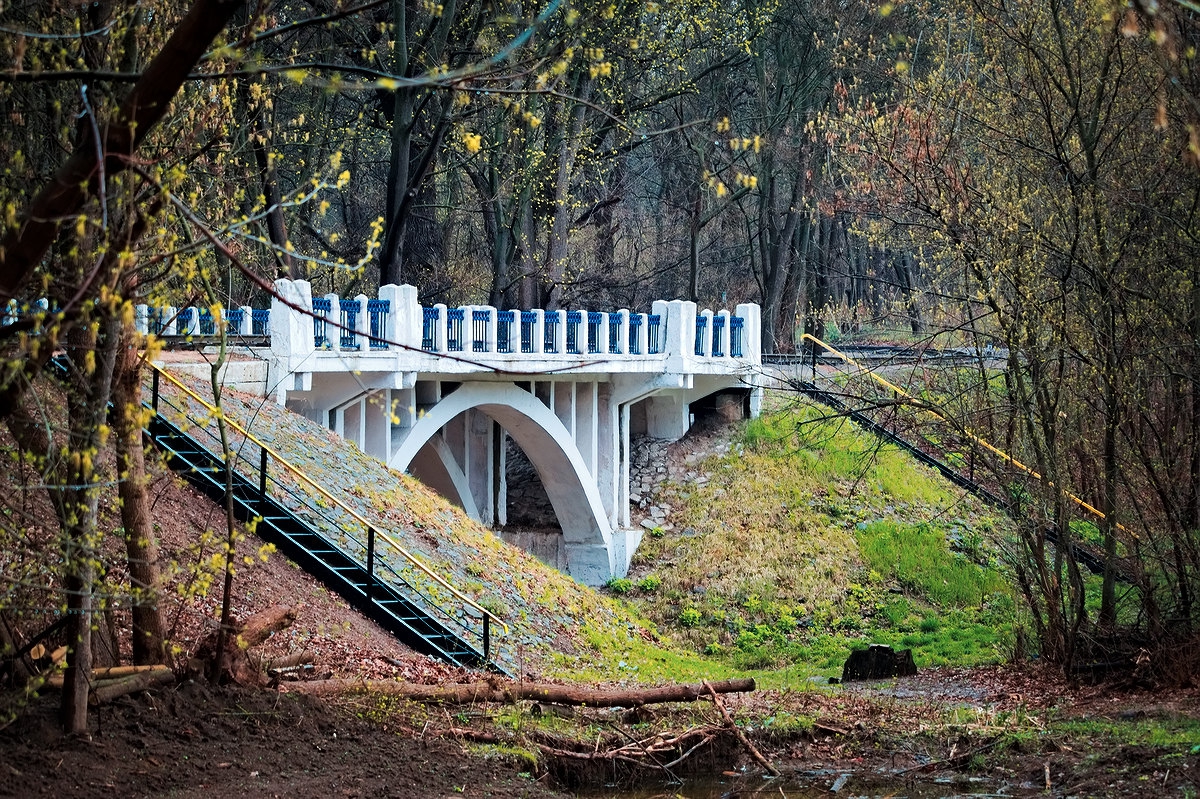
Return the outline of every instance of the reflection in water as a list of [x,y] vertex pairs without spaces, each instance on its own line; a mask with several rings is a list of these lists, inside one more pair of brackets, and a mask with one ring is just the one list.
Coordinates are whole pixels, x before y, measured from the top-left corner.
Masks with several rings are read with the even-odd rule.
[[917,781],[868,775],[854,775],[836,772],[797,772],[774,780],[751,775],[737,776],[728,774],[702,775],[686,779],[680,784],[672,785],[651,783],[632,788],[602,787],[578,792],[577,796],[587,799],[750,799],[754,797],[781,797],[785,799],[827,799],[832,796],[859,799],[947,799],[1009,796],[991,781],[976,777]]

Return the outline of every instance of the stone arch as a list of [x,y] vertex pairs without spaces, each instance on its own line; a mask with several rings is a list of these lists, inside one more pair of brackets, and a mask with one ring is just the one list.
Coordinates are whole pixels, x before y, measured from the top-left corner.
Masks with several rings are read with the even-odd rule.
[[586,584],[602,584],[614,574],[612,531],[597,485],[570,433],[556,415],[532,394],[510,383],[488,382],[467,382],[435,404],[414,424],[390,460],[389,467],[405,471],[422,448],[459,414],[471,409],[477,409],[498,422],[525,452],[539,475],[563,532],[569,571],[574,578]]

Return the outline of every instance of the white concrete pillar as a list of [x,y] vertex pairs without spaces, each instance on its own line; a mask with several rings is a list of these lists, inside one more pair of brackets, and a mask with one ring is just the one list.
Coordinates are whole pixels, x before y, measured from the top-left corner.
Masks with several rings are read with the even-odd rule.
[[626,527],[631,526],[630,501],[630,465],[631,461],[630,446],[630,429],[631,425],[630,402],[620,406],[620,469],[618,503],[620,509],[619,526]]
[[358,303],[359,309],[355,318],[354,329],[354,343],[362,351],[368,351],[370,347],[370,315],[367,307],[368,297],[364,294],[359,294],[353,299]]
[[555,352],[560,355],[566,353],[566,343],[567,339],[566,326],[566,312],[562,310],[547,312],[547,315],[554,314],[556,317],[557,323],[555,327]]
[[[663,323],[665,327],[663,352],[668,356],[668,371],[680,373],[688,371],[686,364],[695,357],[696,311],[696,304],[690,301],[674,300],[667,303]],[[657,309],[658,303],[654,303]]]
[[199,309],[194,306],[190,306],[183,309],[183,313],[186,313],[187,319],[176,319],[176,331],[177,335],[186,336],[196,336],[199,332]]
[[379,299],[389,301],[389,310],[382,334],[387,341],[415,350],[420,350],[423,328],[423,310],[419,304],[416,286],[388,284],[380,287]]
[[[308,281],[280,279],[275,282],[275,288],[278,298],[273,297],[269,322],[272,359],[286,373],[293,372],[312,356],[315,350],[312,318],[304,312],[312,313],[311,287]],[[279,383],[284,379],[283,374],[271,377],[272,382]]]
[[618,346],[620,353],[626,355],[630,353],[629,341],[630,327],[630,312],[626,309],[621,309],[615,313],[618,315]]
[[237,333],[241,336],[251,336],[253,333],[253,308],[249,306],[240,306],[241,316],[238,327]]
[[449,347],[448,336],[448,308],[444,303],[439,303],[434,306],[438,313],[435,328],[434,343],[432,351],[442,353],[447,352]]
[[466,432],[467,449],[464,468],[473,498],[481,520],[488,525],[494,524],[495,514],[493,487],[494,472],[493,467],[493,420],[483,412],[472,408],[464,413],[467,419]]
[[387,464],[390,453],[391,405],[392,389],[382,389],[370,393],[365,399],[362,428],[363,432],[363,451]]
[[545,351],[545,311],[541,309],[534,309],[535,318],[532,336],[532,354],[537,355],[542,355]]
[[341,347],[341,336],[343,332],[337,325],[341,322],[341,299],[336,293],[329,293],[323,296],[330,303],[330,310],[324,316],[326,320],[325,335],[329,343],[329,348],[334,351],[339,351]]
[[162,335],[179,335],[178,328],[178,309],[172,306],[164,306],[161,310],[163,319],[165,323],[162,331]]
[[[497,424],[496,426],[499,431],[498,440],[494,454],[495,470],[495,524],[500,527],[507,526],[507,481],[506,477],[507,445],[507,432]],[[514,316],[521,312],[517,311]]]
[[[144,304],[135,304],[135,328],[139,334],[145,335],[149,333],[149,322],[150,310],[148,305]],[[6,323],[11,323],[16,317],[10,314],[6,316]],[[10,301],[8,305],[10,309],[15,306],[15,301]]]
[[567,429],[573,440],[575,439],[576,427],[576,384],[572,381],[554,380],[551,385],[551,397],[554,412]]
[[604,508],[608,516],[610,526],[617,527],[619,522],[619,495],[620,449],[619,410],[616,404],[612,402],[612,390],[611,383],[595,383],[596,388],[597,452],[597,482]]
[[688,404],[681,392],[667,391],[650,398],[647,404],[647,433],[656,438],[668,440],[677,440],[686,434],[690,426],[690,416]]
[[479,309],[487,313],[488,317],[485,330],[485,351],[491,353],[497,353],[498,331],[499,322],[497,308],[490,306],[478,306]]
[[573,437],[582,456],[589,473],[594,479],[598,477],[598,403],[597,381],[588,381],[581,383],[572,383],[575,388],[575,425]]

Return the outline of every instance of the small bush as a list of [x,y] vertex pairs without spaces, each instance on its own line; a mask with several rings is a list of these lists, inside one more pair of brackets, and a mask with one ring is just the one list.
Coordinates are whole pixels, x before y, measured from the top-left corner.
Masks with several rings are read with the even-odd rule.
[[614,593],[624,595],[632,591],[634,584],[629,578],[614,578],[609,579],[606,584],[606,588]]
[[678,619],[680,624],[685,627],[698,627],[702,619],[700,611],[696,608],[692,607],[688,607],[683,609],[680,613]]
[[656,575],[648,575],[637,583],[638,589],[644,592],[650,593],[655,591],[662,586],[662,578]]

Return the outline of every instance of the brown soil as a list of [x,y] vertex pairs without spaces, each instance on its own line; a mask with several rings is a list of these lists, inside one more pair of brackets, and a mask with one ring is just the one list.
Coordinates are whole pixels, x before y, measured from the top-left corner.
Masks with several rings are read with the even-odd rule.
[[55,719],[54,701],[39,700],[0,736],[0,797],[53,796],[59,799],[91,799],[98,796],[208,798],[220,796],[273,797],[547,797],[558,795],[529,776],[521,776],[516,764],[468,754],[459,742],[396,731],[395,726],[357,718],[352,705],[323,703],[297,694],[226,689],[213,690],[188,680],[178,687],[119,701],[95,712],[95,734],[90,742],[64,740]]

